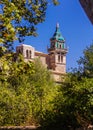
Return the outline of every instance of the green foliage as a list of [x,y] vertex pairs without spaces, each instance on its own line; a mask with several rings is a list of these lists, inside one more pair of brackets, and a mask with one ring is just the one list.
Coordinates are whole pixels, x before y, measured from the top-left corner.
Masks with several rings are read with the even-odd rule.
[[[12,55],[8,55],[1,58],[2,60],[0,76],[0,125],[28,125],[37,124],[41,122],[41,121],[44,117],[43,116],[47,109],[48,110],[52,110],[53,108],[53,104],[52,102],[57,92],[57,89],[50,74],[46,68],[42,65],[39,59],[35,60],[34,63],[30,62],[25,63],[22,57],[23,56],[19,56],[15,62],[13,61],[14,59],[14,54]],[[55,87],[55,91],[54,89]]]
[[[47,0],[1,0],[0,3],[0,45],[1,43],[0,50],[0,125],[13,125],[32,124],[37,122],[39,123],[43,117],[43,115],[47,109],[52,110],[53,105],[51,103],[55,96],[57,91],[53,81],[50,75],[50,74],[39,62],[35,61],[35,63],[29,62],[24,62],[24,60],[21,55],[19,56],[18,56],[10,51],[13,49],[13,43],[15,40],[19,40],[19,42],[23,42],[25,36],[37,36],[36,31],[36,25],[44,21],[48,2]],[[54,5],[58,4],[57,0],[53,0]],[[55,91],[53,92],[54,87]]]
[[29,101],[26,93],[27,93],[26,91],[20,88],[21,90],[22,91],[17,90],[17,91],[12,88],[11,88],[10,84],[6,83],[5,87],[4,84],[0,84],[0,125],[4,126],[9,125],[20,125],[25,124],[25,123],[30,115],[31,114],[30,110],[31,108],[30,104],[31,105],[30,101]]
[[[1,0],[0,3],[0,43],[4,45],[9,51],[11,50],[13,46],[12,45],[15,40],[19,40],[19,42],[23,42],[25,36],[29,36],[34,35],[32,36],[37,36],[36,30],[36,26],[38,23],[42,23],[45,19],[45,17],[47,6],[48,0],[16,0]],[[53,0],[53,2],[56,6],[58,4],[57,0]]]
[[36,117],[37,118],[41,121],[45,112],[47,111],[45,110],[51,110],[53,109],[53,105],[52,102],[57,92],[57,89],[54,83],[49,71],[41,64],[40,59],[36,59],[34,63],[35,63],[34,65],[34,69],[35,73],[32,74],[29,79],[30,85],[31,83],[33,87],[32,88],[32,92],[31,92],[33,96],[33,112]]
[[[93,123],[92,121],[93,119],[93,111],[92,113],[93,105],[93,79],[91,79],[85,78],[80,81],[76,80],[73,76],[69,78],[64,85],[63,85],[61,90],[64,98],[65,99],[63,103],[63,108],[66,108],[62,110],[64,111],[60,111],[64,113],[65,117],[69,119],[70,117],[70,121],[68,121],[68,127],[69,125],[73,127],[74,125],[74,127],[78,125],[84,126],[88,126],[86,125]],[[74,118],[74,122],[73,120]]]
[[59,5],[59,4],[58,0],[52,0],[54,4],[55,5]]
[[54,104],[53,111],[50,111],[46,112],[45,119],[43,123],[45,129],[46,126],[48,128],[57,130],[57,129],[61,130],[61,129],[65,130],[73,128],[74,129],[80,127],[84,127],[86,128],[89,124],[93,124],[93,78],[84,78],[80,81],[79,82],[78,78],[72,75],[69,75],[64,83],[59,88],[59,93],[57,95],[55,101],[54,99]]
[[45,17],[45,13],[47,4],[47,1],[39,0],[32,1],[30,0],[29,1],[25,0],[21,1],[17,0],[19,1],[14,0],[10,1],[11,0],[5,1],[7,0],[1,0],[0,2],[1,12],[0,16],[1,16],[0,22],[1,34],[0,34],[1,36],[0,41],[1,43],[5,43],[7,47],[7,42],[11,42],[10,43],[17,39],[18,36],[20,42],[21,40],[21,38],[25,36],[33,35],[36,36],[36,32],[35,32],[36,30],[35,25],[43,21],[44,21]]
[[84,71],[77,70],[72,73],[70,73],[63,79],[65,79],[63,83],[59,85],[56,85],[53,80],[50,73],[45,66],[41,64],[40,59],[35,59],[33,63],[29,61],[30,62],[24,62],[24,60],[22,56],[21,55],[17,56],[13,53],[9,54],[6,54],[1,57],[0,58],[0,125],[6,126],[7,125],[24,125],[41,124],[44,130],[45,129],[56,129],[62,130],[60,129],[66,130],[72,128],[76,128],[81,126],[85,127],[89,125],[89,124],[93,124],[93,88],[92,67],[92,52],[93,47],[92,45],[84,51],[84,57],[79,60],[79,64],[83,65],[81,70],[83,70]]
[[81,56],[79,60],[78,63],[81,67],[83,72],[83,76],[92,77],[93,77],[93,44],[90,45],[90,46],[86,48],[83,52],[84,56],[82,58]]
[[48,111],[46,112],[44,122],[42,123],[45,128],[48,127],[48,128],[57,130],[57,129],[61,130],[61,129],[65,130],[74,129],[78,127],[82,127],[87,128],[87,127],[89,124],[93,125],[93,44],[92,44],[84,50],[84,56],[82,57],[80,57],[80,59],[78,62],[79,66],[78,69],[76,68],[70,73],[65,77],[65,80],[59,88],[57,93],[56,98],[53,103],[54,104],[53,109],[53,111]]
[[30,84],[29,84],[27,79],[27,75],[34,73],[33,65],[34,64],[29,62],[27,63],[24,62],[21,56],[20,55],[15,63],[14,60],[14,54],[12,55],[6,55],[1,58],[1,62],[0,83],[0,123],[1,123],[0,125],[20,125],[25,123],[27,119],[29,114],[30,114],[31,104],[27,97],[28,93],[25,90],[28,88],[30,88]]

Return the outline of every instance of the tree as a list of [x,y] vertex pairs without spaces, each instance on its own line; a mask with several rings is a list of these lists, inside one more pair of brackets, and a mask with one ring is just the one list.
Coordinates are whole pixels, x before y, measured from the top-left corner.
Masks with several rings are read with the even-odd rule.
[[[0,43],[1,43],[7,48],[10,50],[11,50],[12,45],[14,41],[15,40],[19,40],[19,42],[21,42],[23,41],[25,36],[32,36],[30,35],[36,36],[36,25],[39,23],[43,22],[45,19],[45,17],[47,6],[48,1],[46,0],[21,0],[23,1],[15,0],[1,0],[0,3]],[[57,0],[53,0],[53,2],[55,5],[58,4]]]
[[[6,52],[10,52],[13,46],[12,45],[15,40],[19,40],[20,43],[24,40],[25,36],[29,36],[32,35],[36,36],[36,25],[44,21],[48,2],[47,0],[1,0],[0,3],[0,45],[1,43],[0,50],[0,102],[0,125],[16,125],[29,124],[36,123],[36,122],[40,123],[40,121],[43,117],[43,113],[47,110],[51,110],[53,105],[52,103],[51,103],[54,98],[56,94],[56,88],[53,81],[52,80],[50,74],[47,70],[47,69],[42,66],[41,63],[37,62],[33,63],[29,62],[25,63],[21,55],[16,57],[16,54],[11,52],[11,53],[6,54]],[[58,4],[57,0],[52,0],[55,5]],[[55,91],[53,93],[53,91],[55,87]]]
[[81,69],[82,67],[81,71],[82,69],[81,73],[83,76],[92,77],[93,77],[93,44],[92,44],[84,50],[83,53],[84,54],[82,58],[81,56],[78,62],[78,63],[80,66]]
[[40,59],[35,59],[34,64],[34,73],[29,77],[29,81],[31,85],[32,83],[32,88],[31,95],[33,96],[33,100],[32,104],[33,108],[33,115],[41,121],[44,117],[45,112],[48,110],[52,110],[53,108],[53,104],[52,102],[56,95],[57,91],[57,87],[54,82],[50,72],[47,69],[40,61]]
[[86,129],[88,126],[89,125],[93,125],[93,44],[92,44],[84,50],[84,56],[82,57],[80,57],[80,59],[78,62],[79,67],[78,68],[74,68],[72,72],[68,73],[64,81],[61,85],[58,90],[58,93],[55,100],[54,99],[54,104],[53,111],[45,114],[45,119],[43,123],[42,124],[47,127],[51,129],[55,129],[55,130],[59,129],[59,130],[63,129],[63,130],[75,129],[78,127],[82,127]]
[[[5,58],[6,63],[4,67],[4,65],[0,66],[2,67],[2,69],[0,77],[0,119],[0,125],[23,125],[40,124],[42,119],[44,118],[43,116],[46,111],[48,110],[52,111],[53,107],[53,103],[52,102],[56,96],[57,90],[55,83],[54,83],[49,71],[41,64],[40,59],[35,60],[35,62],[34,63],[30,62],[24,62],[23,58],[19,56],[16,62],[11,61],[13,57],[10,58],[9,56],[8,62]],[[7,63],[8,64],[9,64],[7,69],[6,65]]]
[[[63,106],[63,110],[59,109],[62,110],[59,112],[63,112],[67,122],[68,122],[68,126],[71,126],[72,128],[77,126],[81,126],[86,127],[90,124],[93,124],[93,111],[92,113],[93,105],[93,88],[92,90],[93,86],[93,79],[83,78],[79,81],[77,77],[73,77],[73,74],[71,77],[70,75],[64,84],[63,84],[61,89],[63,97],[64,98],[62,106]],[[68,117],[68,121],[67,119]]]
[[55,120],[60,120],[60,125],[64,127],[66,126],[67,128],[65,129],[69,129],[69,127],[73,127],[72,128],[83,126],[81,127],[86,127],[90,124],[93,124],[93,111],[92,113],[93,105],[93,44],[92,44],[84,50],[83,54],[84,54],[82,58],[81,56],[78,62],[79,67],[74,69],[73,70],[72,72],[68,74],[66,79],[59,90],[60,93],[59,94],[56,101],[55,100],[56,111],[57,111]]
[[42,124],[46,126],[48,128],[58,130],[56,129],[62,130],[60,129],[66,130],[75,129],[79,127],[87,128],[89,124],[90,125],[93,125],[93,78],[83,78],[83,79],[79,81],[78,78],[70,74],[71,75],[68,75],[66,80],[59,88],[59,92],[54,101],[54,105],[53,110],[48,116],[48,113],[46,113],[44,122]]

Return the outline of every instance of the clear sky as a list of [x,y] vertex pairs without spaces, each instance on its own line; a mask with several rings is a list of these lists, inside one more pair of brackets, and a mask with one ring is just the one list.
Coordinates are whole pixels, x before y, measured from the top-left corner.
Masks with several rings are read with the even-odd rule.
[[45,53],[47,53],[47,44],[49,47],[50,43],[49,39],[53,36],[55,29],[57,21],[60,25],[60,29],[62,34],[66,41],[66,45],[69,47],[69,51],[67,55],[67,71],[68,69],[69,68],[78,66],[77,65],[77,61],[82,54],[84,49],[92,43],[93,39],[93,26],[86,15],[79,2],[79,0],[58,0],[60,1],[60,5],[55,7],[52,3],[49,4],[47,10],[46,14],[46,18],[45,22],[42,23],[37,26],[38,37],[32,37],[26,38],[25,42],[23,43],[28,44],[34,46],[36,50],[41,51]]

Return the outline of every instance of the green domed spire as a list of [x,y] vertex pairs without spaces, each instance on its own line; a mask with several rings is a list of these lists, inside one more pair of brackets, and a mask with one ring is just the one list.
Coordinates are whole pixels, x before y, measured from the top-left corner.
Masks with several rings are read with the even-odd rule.
[[65,49],[65,40],[62,35],[60,31],[59,24],[57,23],[55,32],[51,39],[50,40],[51,43],[50,46],[51,49],[63,49],[61,50]]
[[57,23],[56,28],[56,30],[52,38],[50,39],[54,39],[58,41],[64,41],[64,39],[60,31],[59,24],[60,23]]

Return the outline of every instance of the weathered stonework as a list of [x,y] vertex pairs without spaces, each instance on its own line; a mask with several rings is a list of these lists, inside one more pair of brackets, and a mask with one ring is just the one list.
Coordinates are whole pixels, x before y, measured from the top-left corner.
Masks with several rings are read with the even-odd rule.
[[23,44],[20,45],[16,47],[16,53],[21,53],[23,55],[24,59],[26,62],[30,60],[32,61],[36,58],[39,58],[43,65],[50,70],[53,76],[55,81],[57,82],[61,82],[61,79],[62,75],[66,74],[66,56],[67,50],[65,46],[65,41],[61,34],[60,30],[59,29],[59,25],[57,24],[56,30],[53,36],[50,40],[51,44],[50,42],[50,48],[48,48],[48,54],[43,53],[35,50],[35,48],[29,45]]

